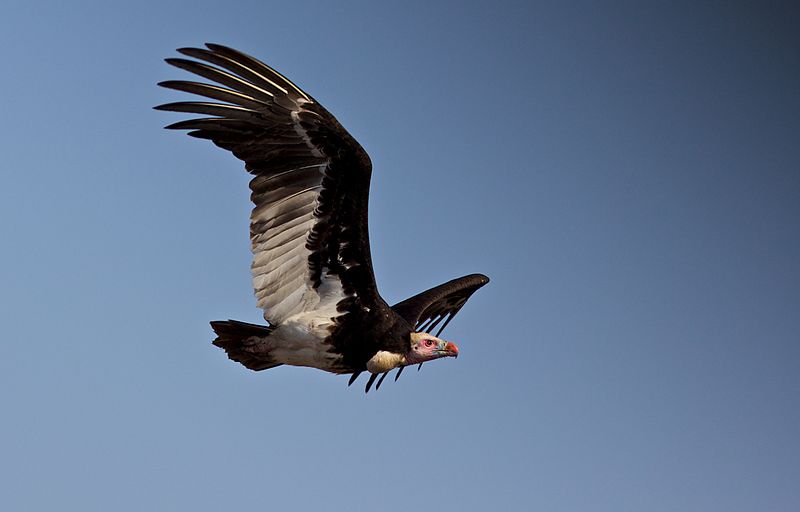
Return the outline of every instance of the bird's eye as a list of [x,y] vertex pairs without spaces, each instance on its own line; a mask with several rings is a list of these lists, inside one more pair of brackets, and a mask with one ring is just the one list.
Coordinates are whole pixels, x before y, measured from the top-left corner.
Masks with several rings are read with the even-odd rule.
[[425,346],[430,347],[433,345],[433,341],[429,339],[428,339],[426,340],[425,341]]

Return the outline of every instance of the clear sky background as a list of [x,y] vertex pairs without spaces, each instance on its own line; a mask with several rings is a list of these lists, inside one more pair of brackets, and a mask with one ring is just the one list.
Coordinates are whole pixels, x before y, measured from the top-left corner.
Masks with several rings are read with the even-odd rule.
[[[800,15],[790,2],[344,2],[39,2],[6,0],[0,19],[2,185],[0,189],[0,318],[3,330],[0,363],[0,509],[101,511],[190,510],[682,511],[796,511],[800,500]],[[289,366],[255,374],[230,361],[211,342],[210,319],[260,320],[249,278],[248,177],[237,160],[210,144],[161,128],[183,117],[150,109],[187,96],[155,87],[156,82],[190,76],[163,63],[177,48],[211,41],[231,45],[264,59],[321,101],[367,149],[374,163],[370,214],[373,258],[381,293],[391,303],[458,275],[481,271],[492,278],[445,331],[461,348],[462,357],[431,363],[365,396],[361,386],[347,389],[345,377]]]

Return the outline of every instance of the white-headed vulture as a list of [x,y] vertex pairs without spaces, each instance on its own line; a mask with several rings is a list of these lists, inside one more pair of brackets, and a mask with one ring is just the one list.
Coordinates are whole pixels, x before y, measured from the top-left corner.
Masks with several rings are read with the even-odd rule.
[[253,57],[221,45],[207,44],[205,49],[185,48],[177,51],[193,59],[171,58],[165,62],[214,82],[166,81],[158,85],[214,100],[170,103],[155,108],[161,110],[197,114],[205,116],[175,123],[166,128],[188,130],[190,136],[207,139],[241,159],[254,178],[250,182],[254,206],[250,220],[250,234],[253,256],[252,275],[256,298],[269,326],[255,325],[231,320],[210,322],[217,336],[213,343],[227,352],[229,358],[253,370],[263,370],[284,364],[311,367],[338,374],[352,374],[350,385],[362,371],[370,372],[366,392],[380,375],[376,389],[391,370],[398,369],[396,379],[405,366],[459,354],[458,346],[437,337],[475,291],[490,281],[485,275],[474,274],[455,279],[414,296],[390,307],[378,293],[371,263],[367,216],[371,163],[367,153],[323,106],[278,72]]

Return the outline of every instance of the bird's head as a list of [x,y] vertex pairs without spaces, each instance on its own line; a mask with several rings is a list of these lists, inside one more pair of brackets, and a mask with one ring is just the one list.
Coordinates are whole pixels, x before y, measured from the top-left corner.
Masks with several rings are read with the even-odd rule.
[[406,364],[415,364],[443,357],[452,356],[457,358],[459,351],[458,347],[454,343],[445,341],[427,333],[421,332],[412,332],[410,335],[411,347],[406,359]]

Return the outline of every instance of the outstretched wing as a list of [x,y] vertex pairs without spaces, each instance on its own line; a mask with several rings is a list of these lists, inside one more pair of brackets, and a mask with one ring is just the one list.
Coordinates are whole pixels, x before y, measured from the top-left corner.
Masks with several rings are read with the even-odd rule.
[[182,81],[161,82],[161,86],[199,95],[217,101],[183,102],[160,105],[157,109],[210,116],[175,123],[166,128],[190,130],[188,135],[212,141],[244,161],[247,171],[255,176],[250,183],[254,208],[251,215],[252,271],[255,293],[266,320],[278,325],[289,319],[319,326],[346,312],[369,308],[379,300],[370,259],[367,220],[367,209],[371,164],[365,151],[326,109],[286,78],[265,64],[239,51],[215,44],[206,44],[207,49],[184,48],[177,51],[202,62],[180,58],[166,59],[168,63],[210,80],[217,84]]
[[430,332],[440,323],[444,321],[435,336],[439,336],[446,326],[464,305],[473,293],[489,282],[489,278],[481,274],[472,274],[449,281],[423,292],[392,306],[393,310],[411,324],[419,332]]

